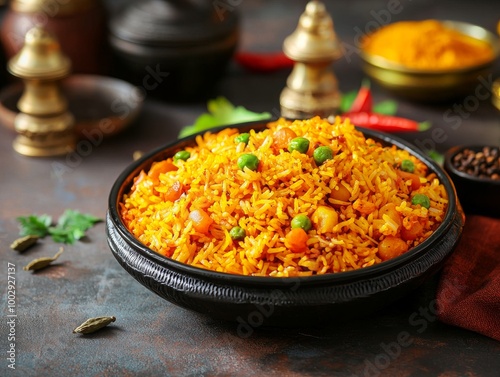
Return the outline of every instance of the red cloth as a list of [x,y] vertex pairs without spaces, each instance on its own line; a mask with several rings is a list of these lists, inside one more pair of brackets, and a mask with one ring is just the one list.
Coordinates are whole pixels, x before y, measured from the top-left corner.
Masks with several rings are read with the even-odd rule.
[[462,238],[458,246],[444,266],[440,279],[437,291],[437,314],[439,319],[446,323],[475,331],[500,341],[500,220],[476,215],[469,215],[466,219]]

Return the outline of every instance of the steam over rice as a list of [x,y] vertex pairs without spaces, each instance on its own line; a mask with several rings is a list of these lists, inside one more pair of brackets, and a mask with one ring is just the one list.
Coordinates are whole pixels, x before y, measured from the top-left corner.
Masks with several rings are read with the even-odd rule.
[[[249,143],[234,142],[240,131],[233,128],[213,134],[208,132],[196,138],[197,146],[185,148],[191,154],[187,160],[169,160],[154,163],[150,171],[141,173],[121,202],[121,215],[125,224],[135,237],[154,251],[183,263],[225,273],[261,276],[287,277],[334,273],[367,267],[392,258],[392,241],[404,248],[398,254],[414,247],[430,236],[443,220],[447,205],[446,191],[434,174],[428,175],[426,166],[406,151],[384,146],[366,137],[347,121],[343,122],[337,117],[334,125],[317,117],[309,120],[291,122],[280,119],[261,131],[249,131]],[[312,220],[312,227],[307,233],[306,247],[294,248],[287,236],[291,231],[291,220],[302,213]],[[310,142],[308,153],[291,152],[278,146],[277,130],[291,129],[296,136],[307,138]],[[244,153],[253,153],[260,160],[257,171],[239,167],[236,160]],[[327,145],[333,150],[333,158],[320,165],[315,163],[312,152],[316,147]],[[430,208],[411,204],[415,193],[425,194],[430,200]],[[415,167],[414,175],[400,172],[402,160],[411,160]],[[247,233],[243,240],[232,240],[230,230],[237,225]],[[199,226],[194,212],[206,214],[205,228]],[[328,222],[316,212],[319,207],[334,215]]]

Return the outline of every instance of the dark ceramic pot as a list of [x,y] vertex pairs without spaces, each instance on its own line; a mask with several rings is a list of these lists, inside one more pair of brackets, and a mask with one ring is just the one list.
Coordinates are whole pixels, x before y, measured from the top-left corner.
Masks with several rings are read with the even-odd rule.
[[[163,298],[179,306],[220,319],[238,322],[247,329],[264,325],[301,326],[354,317],[365,316],[403,296],[418,286],[440,269],[459,241],[464,223],[464,217],[453,185],[448,176],[437,164],[405,142],[394,137],[373,131],[363,131],[366,136],[376,139],[387,145],[393,144],[407,150],[426,163],[442,182],[449,198],[449,206],[443,222],[433,235],[421,244],[403,255],[386,262],[359,270],[319,276],[292,278],[255,277],[226,274],[196,268],[170,259],[156,253],[135,239],[122,223],[118,210],[118,204],[122,195],[130,189],[134,177],[143,169],[148,169],[153,162],[172,156],[176,151],[194,143],[194,136],[182,139],[152,152],[132,164],[119,176],[111,190],[106,224],[109,245],[118,262],[139,282]],[[265,123],[255,123],[236,125],[243,132],[253,129],[257,130],[265,128]]]
[[480,214],[500,218],[500,202],[499,198],[500,192],[500,181],[487,178],[480,178],[458,170],[454,165],[452,161],[454,156],[466,148],[479,153],[483,148],[483,146],[457,146],[448,150],[445,154],[444,168],[451,178],[456,188],[457,193],[461,203],[466,213]]
[[222,12],[215,7],[213,1],[201,0],[147,0],[133,2],[111,18],[109,38],[113,54],[113,74],[129,81],[142,88],[149,94],[171,100],[196,100],[206,96],[223,74],[236,48],[239,36],[239,20],[236,8]]

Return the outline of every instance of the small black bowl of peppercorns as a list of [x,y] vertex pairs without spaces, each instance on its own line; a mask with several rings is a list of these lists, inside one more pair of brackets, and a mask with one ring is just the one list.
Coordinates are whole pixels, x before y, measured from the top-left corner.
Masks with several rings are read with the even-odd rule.
[[447,151],[445,155],[444,168],[451,177],[456,189],[460,201],[466,213],[482,214],[495,217],[500,217],[500,147],[496,146],[456,146]]

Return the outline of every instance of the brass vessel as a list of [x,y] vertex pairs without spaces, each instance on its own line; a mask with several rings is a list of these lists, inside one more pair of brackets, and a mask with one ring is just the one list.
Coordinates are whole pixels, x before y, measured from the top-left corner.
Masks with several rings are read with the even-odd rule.
[[56,37],[63,51],[72,60],[72,73],[99,74],[106,74],[109,69],[109,48],[107,48],[107,12],[102,0],[11,0],[5,10],[0,29],[0,37],[7,60],[11,58],[18,53],[24,44],[24,39],[27,32],[34,27],[41,26]]
[[287,80],[287,85],[280,95],[281,115],[287,118],[296,119],[307,118],[317,115],[324,117],[336,114],[340,104],[340,95],[337,80],[330,66],[332,62],[340,58],[343,52],[334,30],[332,19],[327,12],[324,4],[318,1],[310,1],[300,18],[296,30],[285,39],[283,46],[284,53],[295,62],[293,70]]
[[492,101],[495,107],[499,110],[500,110],[500,79],[495,79],[497,80],[493,83],[492,90],[493,96]]
[[65,154],[73,149],[75,142],[75,136],[73,130],[74,118],[67,109],[68,105],[61,92],[60,81],[69,75],[71,68],[71,62],[60,50],[60,46],[54,37],[41,27],[35,27],[26,34],[24,47],[13,57],[8,62],[8,71],[13,75],[23,80],[25,86],[24,91],[17,104],[19,112],[14,121],[15,128],[18,134],[13,143],[13,147],[18,153],[29,156],[49,156]]
[[497,36],[486,29],[479,26],[464,22],[442,20],[441,23],[446,27],[457,31],[466,36],[488,43],[494,52],[490,61],[467,67],[451,69],[429,70],[410,68],[365,51],[361,49],[362,68],[364,72],[371,80],[399,97],[421,102],[449,102],[473,94],[476,87],[482,84],[481,78],[486,78],[491,74],[494,61],[500,56],[500,42]]
[[[493,84],[492,89],[493,96],[492,101],[495,107],[499,110],[500,110],[500,78],[497,78]],[[497,25],[497,30],[499,36],[500,34],[500,20]]]
[[45,13],[52,16],[56,15],[67,15],[90,8],[98,1],[94,0],[72,0],[58,1],[36,0],[13,0],[9,3],[12,9],[18,12],[34,12]]

